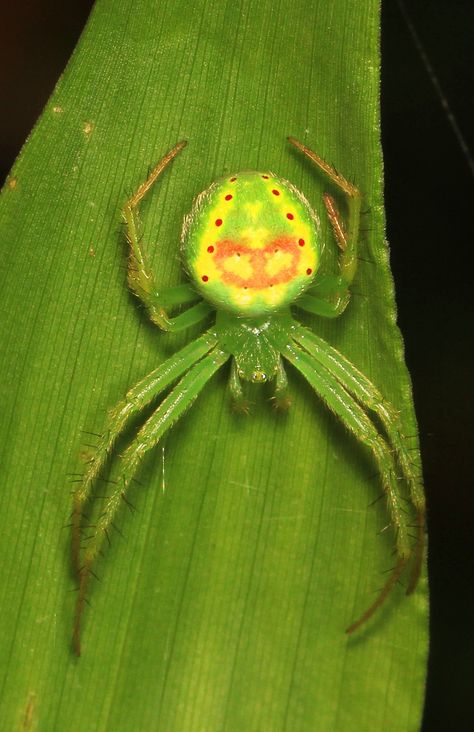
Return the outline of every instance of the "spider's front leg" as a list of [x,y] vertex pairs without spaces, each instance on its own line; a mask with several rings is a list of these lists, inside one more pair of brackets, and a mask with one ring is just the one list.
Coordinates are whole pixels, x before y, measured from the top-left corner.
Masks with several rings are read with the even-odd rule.
[[128,391],[124,398],[109,414],[106,427],[99,439],[95,454],[88,463],[84,474],[78,484],[73,496],[72,529],[72,559],[75,572],[79,575],[81,567],[81,547],[82,515],[84,507],[90,496],[94,483],[99,477],[114,447],[116,441],[132,417],[137,414],[206,354],[217,344],[217,337],[213,331],[209,331],[188,345],[149,374]]
[[[164,170],[186,145],[186,141],[181,141],[161,159],[153,169],[149,176],[123,206],[122,216],[126,225],[126,233],[130,248],[128,270],[128,284],[133,293],[142,301],[146,308],[151,320],[163,330],[168,331],[175,331],[187,328],[205,318],[212,309],[208,304],[201,300],[193,288],[188,284],[179,285],[162,292],[158,290],[153,272],[148,268],[141,238],[139,211],[139,204]],[[196,303],[185,312],[173,318],[169,317],[167,310],[170,306]]]
[[[406,594],[413,592],[419,577],[423,561],[425,507],[422,485],[417,466],[413,465],[402,434],[398,416],[391,406],[385,402],[373,384],[364,376],[341,354],[306,329],[300,327],[295,329],[293,343],[282,345],[282,353],[305,377],[317,393],[340,420],[371,452],[378,466],[393,526],[395,531],[397,562],[376,600],[357,620],[348,627],[346,632],[351,633],[365,623],[385,601],[411,559],[413,559],[413,567]],[[402,487],[404,481],[410,493],[410,501],[416,512],[418,529],[414,547],[410,539],[410,520],[403,505]],[[381,434],[369,415],[370,410],[375,414],[383,427],[385,434]]]
[[[210,332],[174,356],[129,392],[126,398],[111,414],[115,434],[104,437],[110,450],[120,428],[130,416],[160,392],[185,371],[181,379],[166,396],[141,428],[122,455],[120,461],[120,470],[116,480],[111,482],[111,491],[105,502],[102,512],[93,526],[82,553],[78,569],[79,589],[76,605],[73,636],[73,644],[76,655],[80,655],[81,624],[90,578],[94,573],[94,566],[104,540],[113,525],[114,518],[119,508],[126,499],[126,493],[146,452],[153,448],[192,404],[212,376],[228,359],[230,355],[215,346],[215,336]],[[91,485],[108,452],[103,450],[96,463],[92,463],[75,497],[74,505],[80,512],[89,493]],[[81,529],[78,525],[77,539]]]
[[348,214],[347,223],[344,223],[333,198],[325,192],[323,198],[329,220],[340,251],[339,258],[339,272],[338,276],[330,275],[316,276],[314,285],[298,300],[297,305],[307,311],[325,317],[337,317],[345,310],[350,298],[349,288],[354,278],[357,266],[357,247],[360,224],[361,194],[357,187],[350,183],[331,166],[317,154],[294,138],[289,136],[288,140],[317,166],[346,197]]

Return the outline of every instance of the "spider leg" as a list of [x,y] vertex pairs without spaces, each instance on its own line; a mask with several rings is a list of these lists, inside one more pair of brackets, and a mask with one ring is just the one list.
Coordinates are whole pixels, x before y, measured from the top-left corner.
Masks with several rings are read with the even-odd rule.
[[[376,611],[384,602],[401,576],[410,558],[400,557],[374,602],[367,608],[365,612],[350,625],[346,630],[346,634],[351,634],[365,623]],[[418,532],[414,563],[406,591],[406,595],[411,594],[415,589],[421,573],[423,563],[424,549],[425,512],[418,512]]]
[[322,158],[313,151],[292,137],[288,137],[288,141],[298,149],[320,169],[339,189],[346,197],[348,213],[347,227],[343,222],[334,200],[329,194],[325,193],[323,198],[329,220],[340,250],[340,257],[339,261],[340,273],[348,287],[351,283],[355,275],[357,264],[357,246],[360,224],[361,194],[357,187],[350,183]]
[[402,432],[399,416],[391,404],[386,401],[375,385],[342,354],[321,338],[308,329],[298,325],[293,331],[292,335],[296,343],[317,359],[357,400],[364,407],[369,409],[375,413],[383,426],[390,443],[394,448],[404,476],[409,486],[412,501],[417,511],[423,512],[425,508],[425,502],[422,484],[418,474],[414,472],[413,463]]
[[95,526],[84,554],[79,576],[79,591],[76,606],[73,636],[73,644],[76,654],[80,656],[80,629],[89,581],[95,561],[118,509],[124,499],[128,488],[146,452],[157,445],[159,441],[191,405],[212,375],[228,360],[230,355],[215,347],[210,353],[193,365],[165,398],[145,423],[123,454],[120,461],[120,477],[112,493],[107,499],[104,509]]
[[384,429],[390,446],[394,450],[398,462],[409,489],[411,501],[417,513],[418,533],[415,555],[415,560],[406,594],[411,594],[415,588],[421,571],[424,549],[425,500],[419,466],[413,465],[413,461],[402,432],[399,416],[391,404],[386,401],[374,384],[351,363],[348,359],[322,339],[307,329],[297,325],[292,334],[295,342],[318,360],[357,401],[363,407],[374,412]]
[[350,295],[347,284],[341,275],[316,275],[315,282],[295,303],[296,306],[306,311],[323,317],[334,318],[342,314],[346,308],[350,299]]
[[145,377],[127,392],[124,399],[110,411],[106,428],[99,441],[95,456],[91,459],[81,482],[74,493],[73,502],[72,527],[72,558],[75,571],[79,573],[80,565],[81,518],[83,508],[90,495],[93,484],[100,474],[112,450],[116,440],[124,428],[131,416],[138,413],[162,391],[178,378],[196,362],[208,353],[217,344],[217,336],[211,330],[189,344]]
[[370,449],[378,466],[392,521],[395,529],[398,560],[395,567],[377,599],[363,615],[348,628],[348,632],[352,632],[371,617],[376,610],[383,604],[404,569],[412,554],[408,530],[408,525],[402,505],[402,499],[399,489],[395,462],[389,445],[378,432],[361,405],[356,400],[328,369],[297,345],[287,343],[282,350],[282,354],[300,371],[316,392],[350,432]]
[[[128,283],[131,290],[144,304],[152,321],[162,329],[166,331],[177,331],[188,327],[206,317],[213,310],[208,304],[202,301],[198,295],[189,284],[183,284],[161,293],[158,290],[153,272],[148,267],[141,239],[141,231],[139,213],[139,204],[164,170],[186,145],[186,141],[181,141],[160,160],[147,178],[125,204],[122,211],[122,216],[126,225],[126,233],[130,248],[128,271]],[[185,304],[195,301],[200,301],[186,312],[174,318],[169,317],[166,309],[171,306]]]
[[406,594],[411,594],[416,587],[421,572],[424,553],[425,533],[425,500],[419,465],[413,465],[412,457],[406,445],[406,439],[403,435],[399,417],[392,405],[385,400],[377,388],[348,359],[322,339],[304,327],[298,326],[293,332],[294,340],[329,370],[348,392],[352,394],[362,406],[374,412],[385,430],[389,443],[394,450],[404,478],[408,485],[411,501],[416,511],[418,532],[415,550],[415,557]]
[[159,311],[159,322],[152,317],[151,319],[164,330],[171,332],[176,332],[190,327],[200,322],[210,314],[215,309],[202,299],[200,302],[194,305],[184,312],[172,318],[168,317],[165,310],[161,308]]

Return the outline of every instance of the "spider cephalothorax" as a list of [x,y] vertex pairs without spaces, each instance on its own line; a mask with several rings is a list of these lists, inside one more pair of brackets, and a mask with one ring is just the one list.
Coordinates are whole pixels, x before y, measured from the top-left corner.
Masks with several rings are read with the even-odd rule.
[[[191,404],[218,368],[230,361],[230,389],[237,408],[248,411],[241,382],[273,382],[275,404],[285,409],[290,404],[284,361],[290,362],[304,376],[320,398],[355,437],[370,450],[378,468],[396,538],[397,562],[376,601],[346,630],[351,633],[374,613],[391,591],[413,554],[415,558],[407,592],[413,591],[419,578],[423,553],[424,509],[423,489],[403,436],[398,414],[373,385],[350,361],[294,318],[291,305],[323,317],[338,317],[349,302],[349,287],[355,275],[361,199],[359,191],[315,153],[291,137],[289,141],[321,169],[347,198],[347,224],[343,223],[332,196],[325,194],[323,200],[340,252],[338,274],[320,274],[319,268],[322,246],[318,220],[305,197],[289,182],[269,172],[243,171],[218,180],[196,198],[191,212],[185,217],[181,238],[183,261],[191,283],[160,290],[147,265],[139,231],[138,205],[161,173],[187,143],[178,143],[159,163],[122,209],[130,248],[128,279],[130,288],[144,304],[152,321],[164,330],[179,331],[214,315],[212,327],[141,380],[110,413],[107,427],[81,481],[74,493],[72,543],[74,567],[80,581],[74,629],[74,649],[80,654],[80,627],[90,575],[108,530],[145,453],[154,447]],[[86,545],[81,549],[82,512],[94,485],[127,421],[167,391],[120,458],[118,478]],[[404,509],[401,484],[405,486],[417,516],[418,534],[414,550],[409,537],[409,520]],[[178,305],[190,305],[185,311],[171,318],[168,311]]]

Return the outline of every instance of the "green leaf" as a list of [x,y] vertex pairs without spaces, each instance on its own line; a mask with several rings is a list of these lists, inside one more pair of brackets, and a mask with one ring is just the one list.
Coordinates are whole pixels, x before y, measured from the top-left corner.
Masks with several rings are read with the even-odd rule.
[[[263,166],[293,181],[323,216],[321,176],[285,142],[289,133],[308,143],[364,191],[365,209],[360,264],[349,309],[337,322],[303,319],[365,372],[401,411],[407,434],[416,435],[409,378],[404,365],[384,233],[379,107],[379,4],[377,0],[197,2],[156,3],[151,0],[98,0],[76,51],[3,189],[0,218],[2,257],[2,504],[3,610],[0,635],[3,681],[1,717],[4,730],[207,730],[416,730],[421,720],[427,647],[427,593],[425,577],[409,599],[399,587],[375,618],[351,638],[343,629],[370,604],[392,559],[393,535],[378,533],[388,522],[384,500],[369,506],[380,493],[376,469],[363,447],[349,436],[292,369],[289,374],[294,406],[285,416],[270,409],[266,389],[256,387],[252,415],[246,418],[231,413],[224,372],[215,378],[186,417],[146,459],[129,497],[137,513],[121,512],[111,545],[97,569],[102,581],[93,585],[84,624],[82,658],[72,656],[71,641],[75,582],[69,566],[70,473],[80,473],[110,407],[141,377],[200,331],[194,328],[182,336],[159,334],[126,289],[126,248],[120,222],[120,206],[150,168],[179,138],[190,142],[142,207],[145,239],[158,280],[166,286],[183,280],[178,253],[180,223],[194,196],[223,172]],[[326,268],[334,264],[335,245],[324,219]],[[107,483],[100,483],[97,495],[107,494]]]

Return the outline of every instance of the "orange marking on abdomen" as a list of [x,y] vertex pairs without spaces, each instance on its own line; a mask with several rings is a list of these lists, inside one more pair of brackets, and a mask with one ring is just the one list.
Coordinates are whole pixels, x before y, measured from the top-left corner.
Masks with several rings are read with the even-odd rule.
[[[299,275],[298,267],[301,257],[301,252],[296,241],[292,238],[283,236],[270,242],[259,248],[254,248],[242,243],[229,240],[216,241],[214,259],[217,268],[220,272],[222,281],[225,284],[259,290],[275,285],[287,283]],[[248,277],[243,277],[225,268],[227,260],[237,255],[246,256],[253,274]],[[268,262],[277,251],[290,254],[291,260],[289,265],[271,275],[266,271]]]

